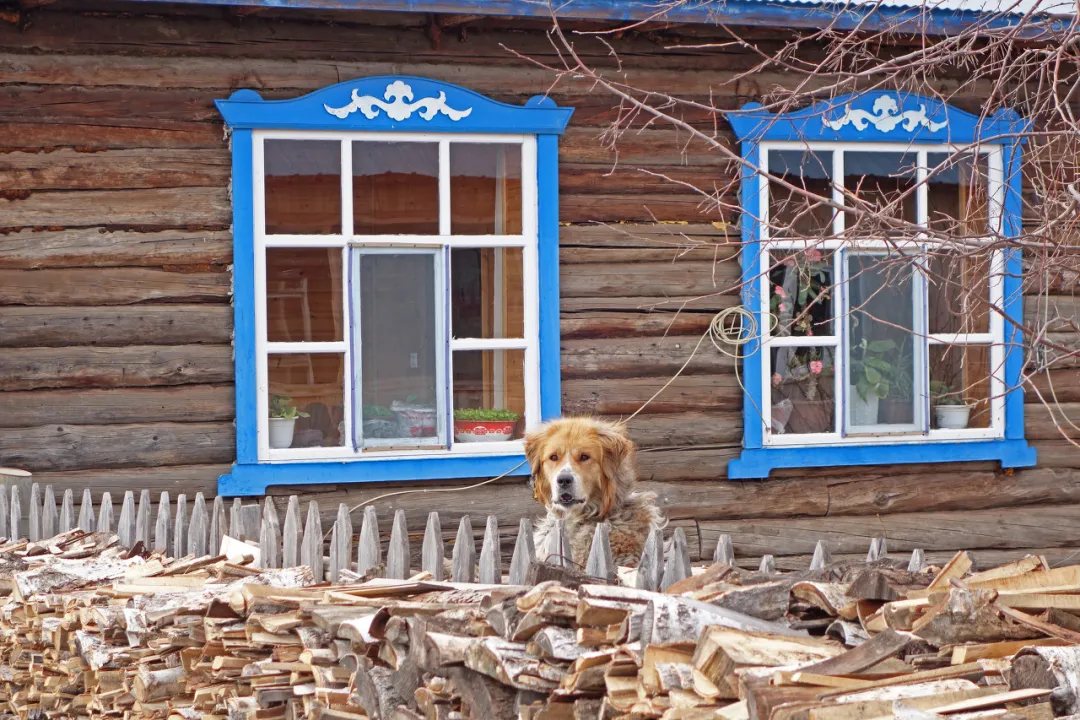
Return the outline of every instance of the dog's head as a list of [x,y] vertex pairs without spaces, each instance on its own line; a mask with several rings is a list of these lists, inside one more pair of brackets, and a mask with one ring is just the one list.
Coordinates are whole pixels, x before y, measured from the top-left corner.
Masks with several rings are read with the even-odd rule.
[[587,418],[565,418],[548,423],[527,435],[525,442],[526,455],[532,471],[535,497],[550,510],[562,515],[577,511],[589,516],[606,517],[619,500],[627,494],[634,479],[634,446],[623,425]]

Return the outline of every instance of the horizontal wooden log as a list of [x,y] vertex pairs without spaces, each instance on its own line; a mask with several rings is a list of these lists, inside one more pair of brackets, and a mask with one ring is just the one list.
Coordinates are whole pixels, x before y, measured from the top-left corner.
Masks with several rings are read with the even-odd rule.
[[141,388],[121,388],[106,390],[45,390],[0,392],[0,427],[8,428],[60,424],[98,425],[124,423],[229,421],[235,418],[234,392],[232,385],[182,385],[171,387]]
[[145,268],[106,268],[100,269],[80,268],[37,270],[11,270],[0,268],[0,305],[59,306],[81,306],[124,305],[149,301],[184,302],[227,302],[231,281],[228,272],[195,272],[187,273]]
[[909,552],[916,548],[932,551],[947,551],[962,548],[988,548],[1003,549],[1080,546],[1080,505],[1041,505],[984,510],[884,514],[875,516],[830,516],[827,523],[818,518],[792,518],[768,520],[704,521],[700,523],[703,547],[715,546],[720,534],[732,536],[736,556],[812,554],[817,541],[824,541],[833,553],[854,553],[864,551],[874,537],[887,537],[889,553]]
[[738,264],[734,261],[718,262],[676,261],[667,263],[618,263],[578,265],[563,265],[560,269],[560,296],[565,297],[632,297],[670,294],[674,291],[681,295],[703,295],[719,293],[737,293],[740,284]]
[[[628,429],[637,444],[643,448],[684,447],[736,443],[742,440],[742,423],[741,412],[713,412],[685,411],[671,414],[641,414],[627,422]],[[620,420],[622,416],[615,415],[605,418],[611,420]]]
[[702,341],[700,336],[670,336],[659,338],[631,338],[568,340],[561,342],[563,378],[669,376],[686,364],[685,372],[690,374],[730,372],[734,366],[733,358],[720,352],[707,340]]
[[[696,221],[725,219],[722,215],[699,195],[687,192],[667,194],[612,195],[608,194],[587,195],[581,194],[564,195],[560,197],[559,214],[561,222],[617,221],[622,220],[642,222],[654,219],[663,221],[678,220]],[[732,207],[737,203],[737,196],[733,195],[728,199]]]
[[82,121],[73,118],[66,122],[27,124],[15,118],[8,121],[0,120],[0,150],[24,149],[32,151],[62,147],[98,150],[113,148],[211,148],[221,146],[222,131],[220,127],[207,123],[188,123],[175,127],[126,127],[107,120]]
[[33,471],[61,471],[129,467],[151,467],[159,465],[227,463],[235,457],[235,430],[231,422],[208,422],[204,423],[159,423],[112,425],[51,425],[28,428],[9,428],[0,434],[0,463]]
[[118,348],[81,347],[8,349],[0,354],[0,390],[31,390],[41,388],[95,388],[140,387],[233,382],[234,372],[231,345],[190,345],[186,346],[133,346]]
[[6,268],[36,269],[42,268],[131,266],[194,265],[228,265],[232,257],[232,239],[229,231],[192,231],[174,230],[142,233],[126,231],[111,231],[98,227],[61,230],[25,230],[0,235],[0,265]]
[[1071,402],[1051,403],[1030,402],[1025,405],[1025,436],[1030,440],[1080,440],[1080,403]]
[[0,315],[0,347],[42,347],[79,345],[118,346],[140,344],[173,345],[200,344],[227,344],[231,342],[233,312],[231,306],[220,304],[205,305],[143,305],[104,307],[7,307]]
[[1080,402],[1080,368],[1053,368],[1046,371],[1032,373],[1028,381],[1025,385],[1026,401],[1030,403],[1035,402],[1054,402],[1073,403]]
[[624,222],[606,223],[591,222],[560,227],[560,247],[577,247],[630,249],[674,250],[678,248],[717,245],[731,248],[737,251],[741,237],[738,226],[727,227],[721,224],[680,222],[676,223],[628,223]]
[[693,296],[670,295],[666,296],[621,297],[561,297],[560,302],[560,310],[564,313],[570,313],[596,311],[631,311],[636,312],[653,311],[676,312],[685,310],[708,311],[716,312],[722,309],[739,305],[740,300],[737,294],[713,294]]
[[632,262],[637,263],[658,263],[665,264],[691,261],[704,262],[732,262],[737,265],[738,247],[709,243],[703,243],[683,247],[633,248],[607,247],[589,247],[562,245],[560,249],[560,265],[583,264],[600,264]]
[[149,489],[155,500],[161,491],[168,491],[174,499],[177,493],[186,493],[189,503],[193,502],[194,494],[201,491],[208,498],[216,495],[217,478],[230,471],[231,464],[214,464],[210,465],[178,465],[151,467],[119,468],[104,470],[77,470],[61,472],[48,471],[35,473],[32,479],[42,485],[53,485],[55,494],[60,495],[67,489],[72,489],[78,502],[84,488],[90,488],[95,504],[98,503],[102,493],[109,492],[113,498],[123,497],[123,493],[134,488]]
[[6,227],[119,225],[149,227],[200,226],[227,226],[231,224],[232,210],[225,183],[218,186],[204,187],[117,190],[47,191],[29,191],[29,196],[10,199],[0,196],[0,214]]
[[740,410],[742,406],[742,391],[733,372],[720,375],[681,375],[673,379],[669,377],[640,377],[622,378],[616,382],[603,378],[564,379],[562,383],[562,408],[564,413],[572,415],[593,414],[628,415],[639,410],[646,401],[663,388],[662,392],[642,410],[642,414],[661,413],[677,413],[694,410]]
[[[200,150],[184,149],[160,149],[150,152],[140,149],[124,149],[93,153],[79,152],[71,148],[62,148],[49,152],[12,152],[0,154],[0,187],[11,189],[45,190],[50,189],[75,190],[92,190],[227,185],[231,174],[231,162],[227,149]],[[5,60],[0,56],[0,73]]]
[[706,332],[714,317],[713,313],[688,312],[613,312],[588,311],[579,313],[565,314],[559,319],[562,339],[607,338],[677,335],[689,336]]

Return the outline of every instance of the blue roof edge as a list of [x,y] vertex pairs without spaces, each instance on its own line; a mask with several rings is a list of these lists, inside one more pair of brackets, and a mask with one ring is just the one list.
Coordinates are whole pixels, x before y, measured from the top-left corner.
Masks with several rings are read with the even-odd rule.
[[[891,6],[879,3],[861,7],[850,3],[750,0],[696,0],[665,9],[659,0],[571,0],[558,4],[554,14],[563,19],[600,20],[635,22],[651,20],[692,24],[762,25],[801,28],[833,27],[842,30],[887,28],[898,33],[948,34],[979,24],[988,30],[1013,29],[1025,19],[1022,15],[996,12]],[[548,3],[536,0],[395,0],[167,0],[173,4],[185,4],[320,10],[360,10],[466,14],[497,17],[551,18],[553,10]],[[1027,38],[1050,37],[1056,25],[1066,20],[1045,16],[1045,21],[1033,25],[1024,34]],[[129,2],[150,2],[161,4],[162,0],[125,0]]]

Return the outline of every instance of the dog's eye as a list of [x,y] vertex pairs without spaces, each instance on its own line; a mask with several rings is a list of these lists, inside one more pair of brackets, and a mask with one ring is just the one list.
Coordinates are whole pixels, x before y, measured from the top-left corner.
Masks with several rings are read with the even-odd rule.
[[557,453],[554,453],[548,458],[552,461],[558,461],[559,457]]
[[581,462],[587,461],[591,458],[590,457],[587,453],[582,453],[579,458]]

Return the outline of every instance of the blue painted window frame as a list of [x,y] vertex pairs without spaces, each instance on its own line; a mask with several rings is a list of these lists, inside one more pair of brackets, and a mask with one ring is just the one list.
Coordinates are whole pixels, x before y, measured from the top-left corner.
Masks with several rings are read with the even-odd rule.
[[[574,110],[558,106],[549,98],[537,95],[520,107],[502,103],[455,85],[419,77],[377,76],[342,82],[290,100],[265,100],[253,90],[240,90],[216,104],[231,134],[232,165],[234,342],[237,456],[231,472],[218,478],[218,493],[227,496],[264,495],[268,486],[428,480],[483,477],[506,473],[528,475],[523,453],[469,456],[407,457],[335,461],[259,462],[257,433],[256,327],[253,132],[262,129],[300,131],[378,131],[534,135],[536,139],[537,224],[537,262],[539,297],[538,340],[540,419],[556,418],[561,413],[558,248],[558,141]],[[412,95],[394,104],[388,89],[395,82],[407,83]],[[439,107],[472,108],[464,117],[440,111]],[[343,117],[330,110],[346,106],[354,108]],[[386,100],[373,105],[364,98]]]
[[[838,97],[791,113],[775,114],[752,102],[727,115],[740,144],[743,163],[741,173],[741,272],[743,305],[759,316],[767,300],[759,291],[762,246],[760,222],[759,168],[763,142],[921,143],[1000,146],[1002,155],[1004,199],[1001,230],[1007,238],[1021,235],[1021,153],[1028,124],[1008,108],[983,119],[930,97],[891,91],[875,91]],[[1024,440],[1024,394],[1020,385],[1023,362],[1021,255],[1017,248],[1004,250],[1005,426],[1002,438],[949,441],[921,439],[899,439],[895,443],[782,446],[766,446],[763,435],[761,337],[756,335],[748,339],[742,364],[744,438],[742,454],[728,464],[727,476],[731,479],[765,479],[773,469],[969,461],[997,461],[1005,468],[1034,466],[1037,452]],[[846,114],[850,122],[837,123]]]

